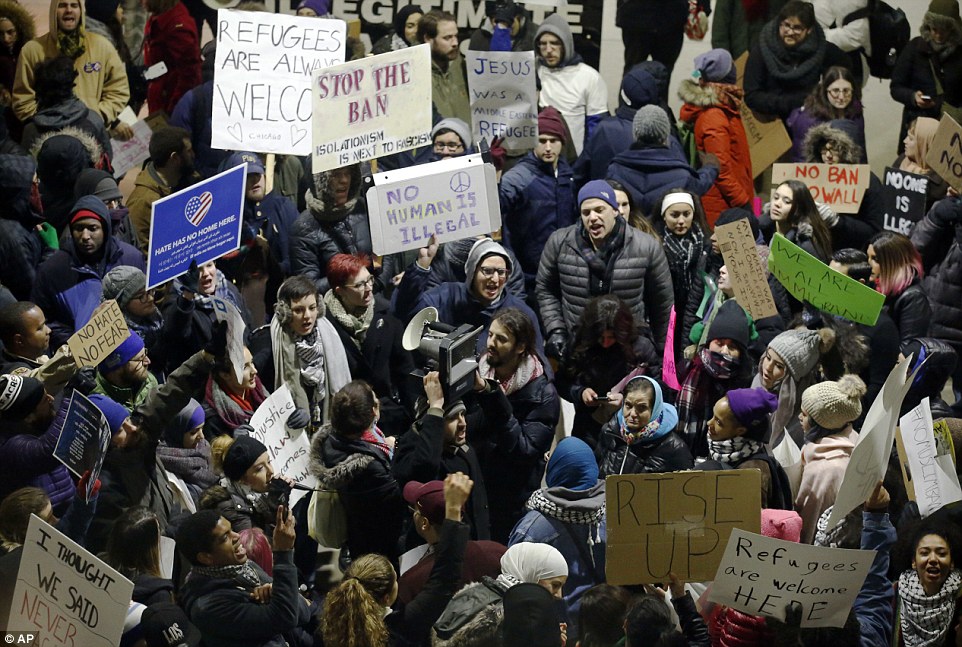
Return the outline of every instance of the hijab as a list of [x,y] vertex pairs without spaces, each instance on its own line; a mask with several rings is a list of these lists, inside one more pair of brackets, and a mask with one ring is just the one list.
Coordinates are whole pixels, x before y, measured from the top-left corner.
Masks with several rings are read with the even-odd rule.
[[906,155],[900,165],[900,170],[925,175],[930,171],[926,162],[927,153],[933,142],[939,124],[938,120],[925,117],[921,117],[916,120],[914,128],[916,140],[917,159],[911,159]]

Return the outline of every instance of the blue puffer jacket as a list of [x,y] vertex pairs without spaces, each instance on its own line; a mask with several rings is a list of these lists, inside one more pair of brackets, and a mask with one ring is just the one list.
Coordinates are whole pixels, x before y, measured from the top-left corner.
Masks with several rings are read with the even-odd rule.
[[505,237],[504,243],[515,252],[524,274],[526,292],[534,295],[534,286],[542,251],[549,235],[558,229],[574,224],[577,218],[571,167],[562,159],[558,162],[557,175],[550,164],[540,160],[530,153],[502,177],[499,194]]
[[608,178],[621,182],[631,194],[635,207],[640,209],[646,216],[650,213],[653,203],[669,189],[679,187],[700,195],[705,194],[712,186],[718,175],[718,168],[714,166],[704,166],[697,171],[693,170],[686,161],[680,160],[670,148],[631,148],[616,156],[609,167]]
[[146,271],[144,258],[140,251],[128,244],[114,239],[110,233],[110,216],[105,204],[95,196],[84,196],[77,201],[71,211],[67,221],[79,210],[89,210],[98,215],[104,228],[104,253],[100,260],[92,264],[87,264],[77,255],[71,235],[67,235],[61,249],[48,258],[39,268],[31,299],[43,310],[51,331],[50,348],[55,349],[65,343],[74,332],[88,321],[102,298],[102,278],[113,268],[122,265],[131,266]]

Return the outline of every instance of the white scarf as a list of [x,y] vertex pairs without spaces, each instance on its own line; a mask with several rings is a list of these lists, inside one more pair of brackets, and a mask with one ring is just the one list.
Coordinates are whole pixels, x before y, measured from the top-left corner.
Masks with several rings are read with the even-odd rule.
[[903,642],[908,647],[924,647],[940,644],[948,631],[954,614],[958,594],[962,581],[962,572],[955,570],[951,572],[938,593],[932,596],[926,595],[919,579],[918,573],[912,568],[903,572],[899,578],[898,591],[900,602],[899,619]]

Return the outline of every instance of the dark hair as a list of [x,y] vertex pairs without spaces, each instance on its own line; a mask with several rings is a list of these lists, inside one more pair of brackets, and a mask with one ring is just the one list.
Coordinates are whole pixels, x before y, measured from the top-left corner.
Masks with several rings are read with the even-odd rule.
[[880,267],[877,283],[877,290],[887,296],[898,296],[917,280],[921,280],[924,275],[922,259],[917,249],[909,238],[903,234],[884,230],[874,235],[869,242],[875,254],[876,260]]
[[174,153],[182,153],[191,137],[185,129],[171,126],[166,126],[153,132],[148,146],[150,158],[155,166],[164,167]]
[[821,216],[806,184],[796,179],[788,179],[776,186],[787,186],[793,192],[792,205],[788,217],[788,222],[792,228],[797,228],[800,223],[804,222],[809,224],[812,228],[812,241],[817,252],[825,259],[831,258],[832,247],[831,242],[831,235]]
[[[915,556],[916,549],[921,540],[928,535],[935,535],[941,537],[949,545],[951,559],[957,563],[962,560],[962,535],[958,529],[951,520],[940,514],[904,523],[899,527],[898,539],[892,551],[892,562],[891,567],[896,575],[910,568]],[[890,506],[890,515],[892,510]]]
[[626,386],[624,392],[625,397],[631,393],[640,392],[648,399],[652,407],[654,406],[655,394],[655,390],[653,385],[648,379],[631,379]]
[[664,233],[665,227],[663,214],[668,205],[663,204],[668,195],[676,193],[683,193],[687,194],[692,198],[693,204],[693,226],[697,225],[705,236],[711,236],[711,230],[708,225],[706,216],[699,195],[696,193],[684,188],[673,188],[664,192],[653,204],[650,219],[655,225],[656,230],[660,233]]
[[331,426],[337,435],[350,438],[358,436],[371,427],[374,421],[374,408],[378,402],[371,385],[362,380],[353,380],[342,388],[333,396],[330,407],[330,414]]
[[867,282],[871,275],[871,267],[866,253],[860,250],[853,248],[844,248],[833,253],[832,259],[846,267],[848,276],[858,281]]
[[204,509],[192,514],[183,521],[177,531],[176,542],[178,548],[186,559],[193,565],[198,565],[197,557],[200,552],[210,552],[214,544],[213,532],[222,517],[218,511]]
[[534,355],[536,350],[536,335],[534,325],[528,315],[519,309],[511,306],[497,310],[492,318],[491,323],[497,322],[507,330],[515,339],[515,346],[524,346],[526,355]]
[[656,238],[660,243],[661,239],[656,229],[653,225],[650,219],[645,216],[636,206],[631,192],[621,183],[616,180],[606,178],[605,181],[616,191],[622,192],[626,195],[628,202],[629,212],[627,220],[628,224],[635,228]]
[[779,13],[776,20],[779,23],[791,17],[797,18],[805,28],[812,29],[816,24],[816,19],[813,5],[805,0],[789,0],[783,7]]
[[32,514],[40,515],[51,501],[44,490],[34,487],[24,487],[16,490],[7,495],[0,504],[0,543],[3,547],[11,549],[24,543],[30,520]]
[[566,362],[576,375],[592,360],[598,346],[598,341],[603,333],[609,330],[614,332],[616,342],[620,348],[628,365],[633,366],[636,362],[635,343],[640,335],[633,315],[629,307],[617,295],[609,294],[593,298],[587,305],[581,316],[575,334],[570,362]]
[[607,584],[599,584],[585,591],[581,599],[579,614],[579,640],[582,647],[610,647],[624,636],[623,626],[632,594],[625,588]]
[[652,595],[644,595],[628,611],[625,623],[626,644],[632,647],[646,647],[658,645],[662,638],[673,633],[675,629],[669,606],[662,600]]
[[289,305],[293,302],[311,295],[315,295],[320,305],[321,297],[314,281],[305,275],[296,275],[288,278],[282,283],[277,292],[277,301],[283,301]]
[[113,523],[107,545],[107,561],[115,568],[129,578],[142,574],[148,574],[161,578],[160,565],[160,525],[156,514],[146,507],[135,506],[126,509]]
[[66,101],[74,96],[74,84],[78,73],[74,68],[74,60],[64,55],[51,59],[47,59],[37,63],[34,69],[35,78],[34,85],[38,109],[50,108]]
[[201,493],[198,502],[198,509],[215,510],[219,504],[226,502],[231,500],[231,495],[225,487],[220,485],[212,485]]
[[434,9],[423,15],[419,24],[416,36],[417,43],[424,43],[426,39],[432,39],[437,37],[438,33],[438,25],[442,22],[458,22],[454,15],[446,11]]
[[6,306],[0,309],[0,340],[5,345],[9,346],[13,345],[13,339],[16,335],[25,333],[23,319],[24,315],[30,310],[38,307],[35,303],[28,301],[17,301]]
[[[819,120],[854,119],[862,113],[861,98],[861,85],[857,83],[852,73],[846,66],[831,66],[823,75],[819,82],[806,98],[804,104],[804,109],[808,111]],[[838,114],[838,109],[834,108],[828,100],[828,87],[838,80],[844,80],[850,83],[852,87],[852,95],[851,100],[847,107],[843,110],[841,115]]]

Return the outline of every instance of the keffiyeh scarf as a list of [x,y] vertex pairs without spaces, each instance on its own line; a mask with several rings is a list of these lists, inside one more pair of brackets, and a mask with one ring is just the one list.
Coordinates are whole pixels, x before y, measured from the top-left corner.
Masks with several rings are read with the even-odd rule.
[[251,591],[261,585],[260,578],[250,562],[239,565],[217,566],[193,566],[191,573],[200,576],[207,577],[213,579],[225,579],[230,580],[235,583],[238,587]]
[[736,437],[721,441],[709,440],[709,452],[712,459],[719,462],[731,465],[736,465],[746,459],[763,451],[765,446],[763,442],[755,440],[749,439],[743,436]]
[[[499,381],[500,387],[506,396],[510,396],[544,373],[544,367],[535,355],[525,355],[515,372],[505,381]],[[487,352],[479,360],[479,373],[483,378],[496,380],[494,368],[489,365],[487,359]]]
[[941,644],[951,624],[960,587],[962,587],[962,573],[958,570],[952,571],[937,594],[933,596],[926,595],[919,579],[918,573],[912,568],[903,572],[899,578],[898,591],[900,602],[899,622],[904,644],[908,647],[924,647]]

